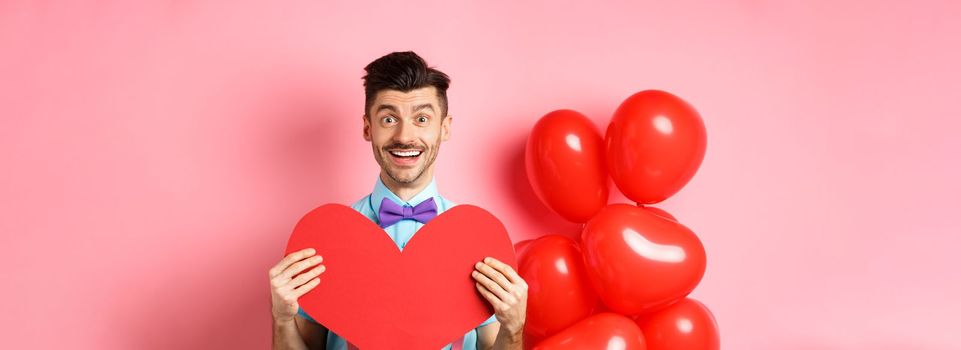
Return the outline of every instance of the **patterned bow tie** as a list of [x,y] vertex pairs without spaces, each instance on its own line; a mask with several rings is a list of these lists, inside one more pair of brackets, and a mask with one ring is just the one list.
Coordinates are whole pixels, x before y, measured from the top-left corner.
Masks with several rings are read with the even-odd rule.
[[437,215],[437,208],[433,198],[430,198],[413,207],[403,206],[399,205],[387,198],[383,198],[379,211],[379,221],[382,228],[388,227],[404,219],[412,219],[422,223],[426,223]]

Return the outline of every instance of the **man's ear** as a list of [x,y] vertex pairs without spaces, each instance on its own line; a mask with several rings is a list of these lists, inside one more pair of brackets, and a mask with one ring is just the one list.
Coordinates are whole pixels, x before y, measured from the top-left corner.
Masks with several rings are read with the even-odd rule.
[[365,140],[369,142],[371,141],[370,128],[371,127],[369,118],[365,115],[362,116],[362,117],[364,125],[363,128],[363,136]]
[[447,141],[449,139],[450,135],[450,125],[453,118],[452,114],[448,114],[444,119],[443,117],[442,126],[442,139],[443,141]]

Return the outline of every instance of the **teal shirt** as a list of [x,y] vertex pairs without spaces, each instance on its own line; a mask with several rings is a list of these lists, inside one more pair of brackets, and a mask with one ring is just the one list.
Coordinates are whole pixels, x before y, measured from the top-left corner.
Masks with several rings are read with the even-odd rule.
[[[456,205],[456,204],[442,197],[438,193],[436,183],[433,178],[427,187],[407,201],[402,200],[385,186],[378,175],[377,180],[372,193],[354,203],[351,207],[379,225],[378,211],[383,198],[387,198],[400,205],[412,207],[430,198],[434,198],[439,214]],[[413,236],[424,224],[408,219],[404,219],[384,229],[387,235],[393,240],[401,251]],[[493,315],[479,326],[465,334],[463,340],[463,350],[476,350],[477,338],[477,329],[493,322],[497,319]],[[331,350],[347,349],[346,341],[331,331],[328,331],[326,349]],[[302,309],[298,310],[298,315],[312,322],[317,322]],[[442,349],[451,349],[451,343]]]

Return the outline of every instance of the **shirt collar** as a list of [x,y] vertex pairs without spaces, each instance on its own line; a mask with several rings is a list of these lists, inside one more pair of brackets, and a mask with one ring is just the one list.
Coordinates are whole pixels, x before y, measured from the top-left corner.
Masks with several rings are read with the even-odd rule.
[[437,197],[439,196],[435,179],[433,177],[429,184],[422,190],[408,201],[401,200],[398,196],[388,189],[381,179],[380,175],[378,175],[377,180],[371,195],[371,203],[370,203],[374,213],[378,213],[383,198],[387,198],[401,206],[408,205],[412,207],[428,199],[433,198],[435,202],[439,205],[440,201]]

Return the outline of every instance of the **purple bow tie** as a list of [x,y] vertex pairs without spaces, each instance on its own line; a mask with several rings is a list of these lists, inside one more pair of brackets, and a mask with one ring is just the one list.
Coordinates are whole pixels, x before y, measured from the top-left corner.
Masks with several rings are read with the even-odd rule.
[[412,219],[422,223],[426,223],[437,215],[437,208],[433,198],[430,198],[413,207],[402,206],[397,204],[388,198],[383,198],[379,211],[379,221],[382,228],[388,227],[404,219]]

